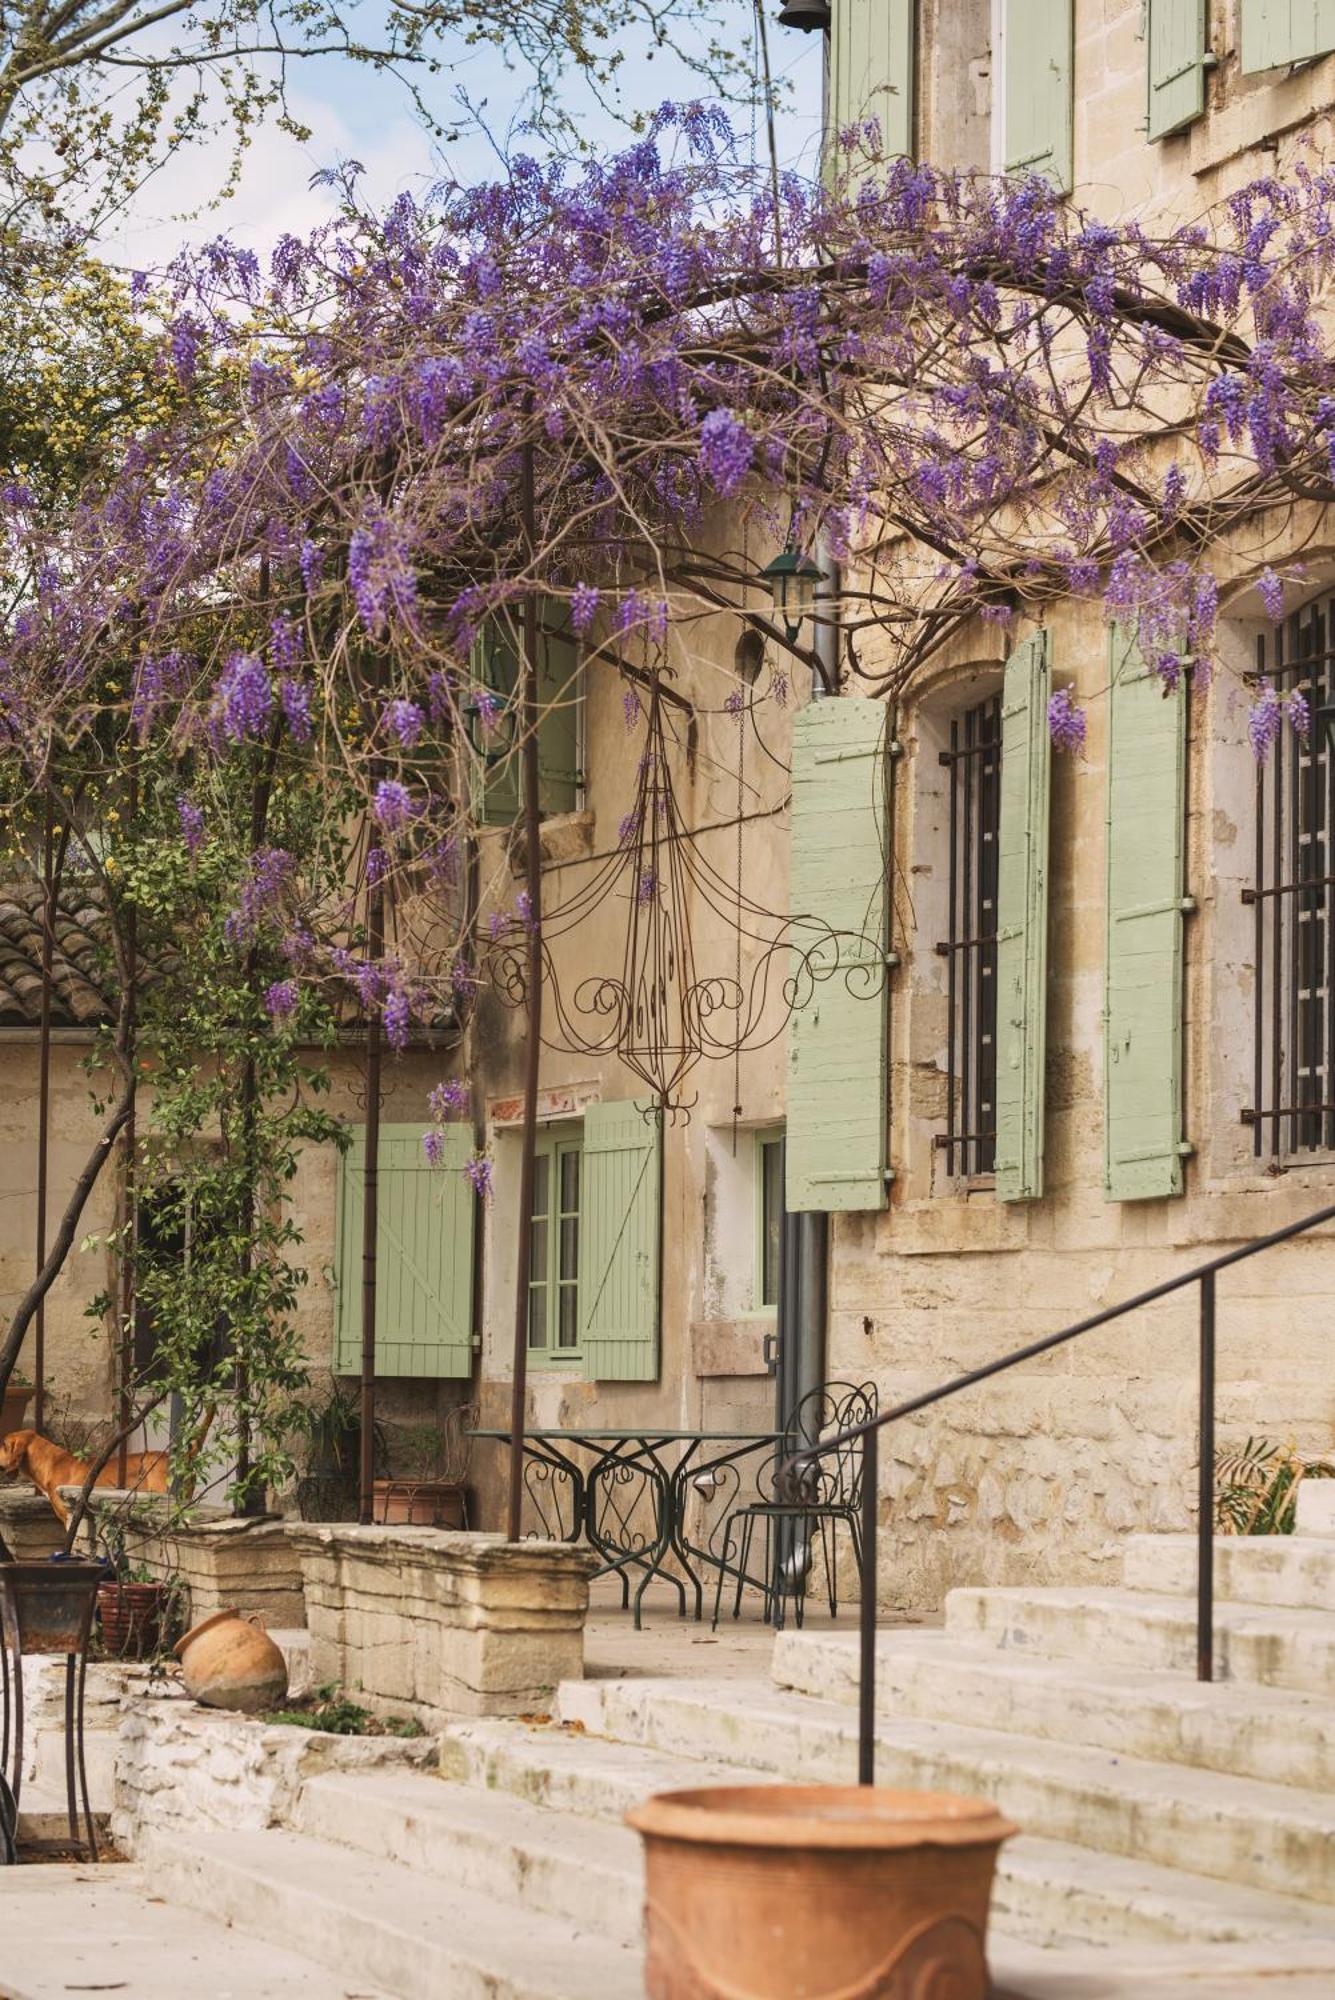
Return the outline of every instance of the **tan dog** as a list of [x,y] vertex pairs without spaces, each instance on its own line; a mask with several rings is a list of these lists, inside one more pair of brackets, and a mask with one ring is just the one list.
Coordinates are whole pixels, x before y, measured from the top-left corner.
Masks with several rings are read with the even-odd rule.
[[[27,1429],[10,1433],[0,1441],[0,1471],[15,1475],[26,1474],[40,1494],[44,1494],[62,1525],[68,1524],[69,1512],[58,1489],[67,1486],[82,1486],[88,1475],[90,1466],[33,1430]],[[165,1493],[168,1489],[168,1453],[160,1451],[127,1454],[126,1480],[129,1491]],[[119,1467],[115,1454],[96,1479],[97,1487],[116,1487]]]

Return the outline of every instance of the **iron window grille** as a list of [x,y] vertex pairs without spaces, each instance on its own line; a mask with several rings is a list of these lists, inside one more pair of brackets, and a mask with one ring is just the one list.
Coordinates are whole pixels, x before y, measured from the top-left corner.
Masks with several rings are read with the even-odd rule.
[[996,1124],[997,906],[1000,816],[1001,698],[997,695],[972,707],[950,723],[950,748],[940,753],[940,762],[949,772],[948,936],[935,946],[947,964],[947,1086],[946,1131],[936,1136],[951,1177],[990,1175],[994,1167]]
[[1335,782],[1326,724],[1335,711],[1335,686],[1332,617],[1335,597],[1327,596],[1302,608],[1257,641],[1257,678],[1269,680],[1282,702],[1301,692],[1311,718],[1305,738],[1283,727],[1257,768],[1254,880],[1241,896],[1254,912],[1254,988],[1253,1102],[1241,1114],[1252,1127],[1254,1154],[1276,1165],[1299,1155],[1335,1150],[1335,920],[1330,832]]

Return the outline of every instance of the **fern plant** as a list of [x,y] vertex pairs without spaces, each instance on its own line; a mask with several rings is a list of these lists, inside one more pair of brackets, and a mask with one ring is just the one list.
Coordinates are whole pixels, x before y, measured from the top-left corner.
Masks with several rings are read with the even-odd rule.
[[1335,1462],[1302,1454],[1291,1439],[1285,1446],[1250,1436],[1242,1447],[1215,1452],[1215,1531],[1229,1535],[1293,1534],[1295,1525],[1298,1491],[1304,1478],[1335,1478]]

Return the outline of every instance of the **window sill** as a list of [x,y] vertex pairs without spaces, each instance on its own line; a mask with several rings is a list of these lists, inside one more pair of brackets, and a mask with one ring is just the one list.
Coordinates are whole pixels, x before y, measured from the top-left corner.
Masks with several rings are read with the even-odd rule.
[[[587,858],[593,853],[595,816],[589,809],[546,817],[540,824],[541,861],[544,868],[564,865]],[[520,878],[526,874],[526,848],[523,825],[517,822],[507,830],[508,860],[512,875]]]

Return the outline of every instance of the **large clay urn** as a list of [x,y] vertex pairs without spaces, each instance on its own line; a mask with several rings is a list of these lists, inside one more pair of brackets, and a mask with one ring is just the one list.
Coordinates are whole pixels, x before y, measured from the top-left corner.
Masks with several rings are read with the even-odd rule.
[[645,1989],[650,2000],[984,2000],[989,1990],[984,1941],[998,1846],[1016,1831],[988,1802],[950,1795],[849,1787],[759,1785],[669,1792],[655,1796],[627,1816],[646,1842],[648,1960]]
[[174,1648],[188,1694],[204,1705],[255,1715],[280,1704],[288,1690],[288,1671],[282,1652],[254,1618],[242,1618],[234,1608],[215,1612],[189,1630]]

